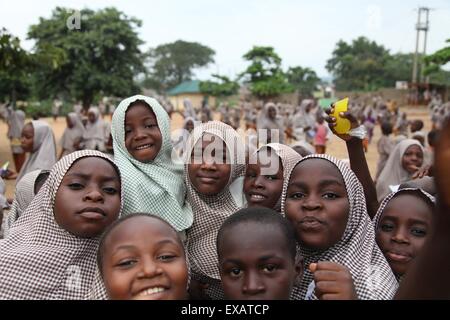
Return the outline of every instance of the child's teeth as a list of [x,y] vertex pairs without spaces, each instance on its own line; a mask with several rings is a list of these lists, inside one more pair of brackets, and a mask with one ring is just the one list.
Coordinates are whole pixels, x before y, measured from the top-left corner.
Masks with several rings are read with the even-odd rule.
[[164,291],[165,289],[161,287],[154,287],[156,288],[151,288],[146,290],[142,292],[142,295],[150,295]]

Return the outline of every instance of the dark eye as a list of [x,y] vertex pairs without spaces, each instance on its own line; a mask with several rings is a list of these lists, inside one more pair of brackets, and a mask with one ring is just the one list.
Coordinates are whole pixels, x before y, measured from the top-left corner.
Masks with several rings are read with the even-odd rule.
[[394,225],[389,223],[383,223],[382,225],[381,223],[380,229],[384,232],[389,232],[393,230],[394,229]]
[[133,259],[126,259],[119,261],[116,265],[117,267],[124,268],[129,268],[133,266],[137,263],[137,260]]
[[270,175],[272,176],[266,176],[266,179],[269,180],[277,180],[277,176]]
[[129,127],[125,127],[125,134],[128,134],[132,132],[132,129]]
[[152,128],[156,126],[156,125],[152,123],[147,123],[149,124],[145,124],[145,128]]
[[268,264],[263,267],[263,271],[266,273],[271,273],[277,270],[277,266],[274,264]]
[[411,230],[411,234],[418,237],[423,237],[427,235],[426,230],[418,228],[412,228]]
[[111,187],[106,187],[102,189],[104,190],[104,192],[108,194],[116,194],[117,192],[117,190],[115,188]]
[[338,198],[338,195],[334,193],[328,192],[329,193],[325,193],[323,196],[323,198],[332,200]]
[[252,178],[256,177],[256,173],[252,172],[247,172],[246,176]]
[[158,259],[164,262],[168,262],[173,260],[177,257],[175,255],[171,254],[163,254],[158,257]]
[[73,190],[81,190],[84,186],[82,184],[78,183],[72,183],[68,184],[69,188]]
[[242,270],[238,268],[232,268],[230,271],[230,275],[233,277],[237,277],[241,275],[242,274]]
[[295,192],[297,193],[294,193],[290,195],[289,194],[289,198],[294,199],[300,199],[305,197],[305,194],[304,194],[300,192]]

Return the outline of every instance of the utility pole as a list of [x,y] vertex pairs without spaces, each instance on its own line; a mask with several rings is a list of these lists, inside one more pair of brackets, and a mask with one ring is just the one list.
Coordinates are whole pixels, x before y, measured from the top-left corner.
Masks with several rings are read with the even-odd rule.
[[[416,26],[417,33],[416,36],[416,47],[414,55],[414,59],[412,77],[412,86],[417,85],[418,77],[417,78],[419,59],[418,55],[419,53],[420,31],[424,31],[423,57],[424,57],[426,53],[427,35],[429,28],[429,11],[432,9],[425,7],[419,7],[418,14],[418,18]],[[420,82],[423,82],[423,74],[424,68],[423,61],[420,62],[421,66]],[[422,12],[425,18],[425,22],[422,22]]]

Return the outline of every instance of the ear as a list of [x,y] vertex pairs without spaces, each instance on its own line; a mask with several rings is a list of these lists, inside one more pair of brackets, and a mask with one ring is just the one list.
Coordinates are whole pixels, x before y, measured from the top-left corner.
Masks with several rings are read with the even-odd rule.
[[295,274],[294,283],[295,285],[299,285],[302,279],[304,272],[304,260],[302,256],[298,254],[297,253],[295,260]]

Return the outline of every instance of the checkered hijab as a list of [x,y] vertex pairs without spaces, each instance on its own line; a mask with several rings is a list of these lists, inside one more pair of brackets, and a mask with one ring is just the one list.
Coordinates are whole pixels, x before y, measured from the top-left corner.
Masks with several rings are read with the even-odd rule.
[[[223,140],[227,147],[228,157],[231,161],[231,172],[228,184],[218,195],[203,195],[196,191],[189,178],[187,164],[185,166],[185,180],[188,192],[188,200],[192,207],[194,212],[194,221],[192,226],[187,232],[187,248],[191,265],[192,272],[211,279],[220,280],[216,247],[216,239],[218,231],[225,219],[235,212],[240,209],[233,197],[231,190],[233,183],[238,182],[238,179],[243,177],[245,169],[245,149],[244,144],[237,132],[230,126],[218,121],[212,121],[201,124],[194,129],[186,153],[186,163],[190,160],[192,151],[194,146],[205,133],[213,134]],[[242,187],[240,191],[242,194]]]
[[[275,152],[281,160],[283,168],[283,185],[281,195],[285,194],[287,189],[288,183],[288,179],[293,169],[302,157],[294,150],[289,146],[278,143],[271,143],[261,147],[256,151],[258,152],[266,148],[269,148],[275,151]],[[278,212],[281,212],[281,204],[282,196],[280,198],[273,209]]]
[[[307,267],[311,263],[315,263],[319,261],[329,261],[339,263],[347,267],[351,273],[358,298],[364,300],[373,299],[377,300],[392,299],[398,286],[395,276],[375,241],[375,233],[373,225],[367,212],[363,188],[353,171],[343,162],[329,155],[315,155],[304,157],[299,163],[314,158],[324,159],[333,163],[342,175],[345,185],[349,202],[349,215],[347,225],[341,240],[331,247],[323,251],[312,250],[301,246],[299,250],[305,261],[305,271],[301,283],[293,288],[292,299],[305,299],[309,285],[313,280],[313,276]],[[282,208],[285,208],[286,192],[283,196]],[[318,299],[313,292],[311,299]]]
[[0,299],[83,299],[89,291],[96,273],[96,254],[99,238],[81,238],[73,235],[60,227],[55,221],[53,210],[57,191],[64,176],[76,160],[85,157],[96,157],[103,158],[117,168],[109,158],[100,152],[91,150],[85,150],[72,153],[64,157],[55,164],[46,182],[25,211],[10,230],[8,237],[0,241]]
[[[192,210],[185,200],[186,196],[186,190],[183,179],[183,168],[181,164],[172,161],[173,147],[170,138],[170,120],[168,114],[156,99],[140,95],[135,95],[122,101],[114,112],[112,122],[112,130],[114,153],[114,160],[121,172],[122,178],[122,190],[124,194],[124,215],[136,212],[146,212],[154,214],[169,222],[177,231],[185,230],[191,226],[193,219]],[[132,157],[125,146],[125,120],[126,112],[130,104],[137,100],[143,100],[150,106],[156,117],[162,137],[161,149],[154,160],[148,163],[140,162]]]

